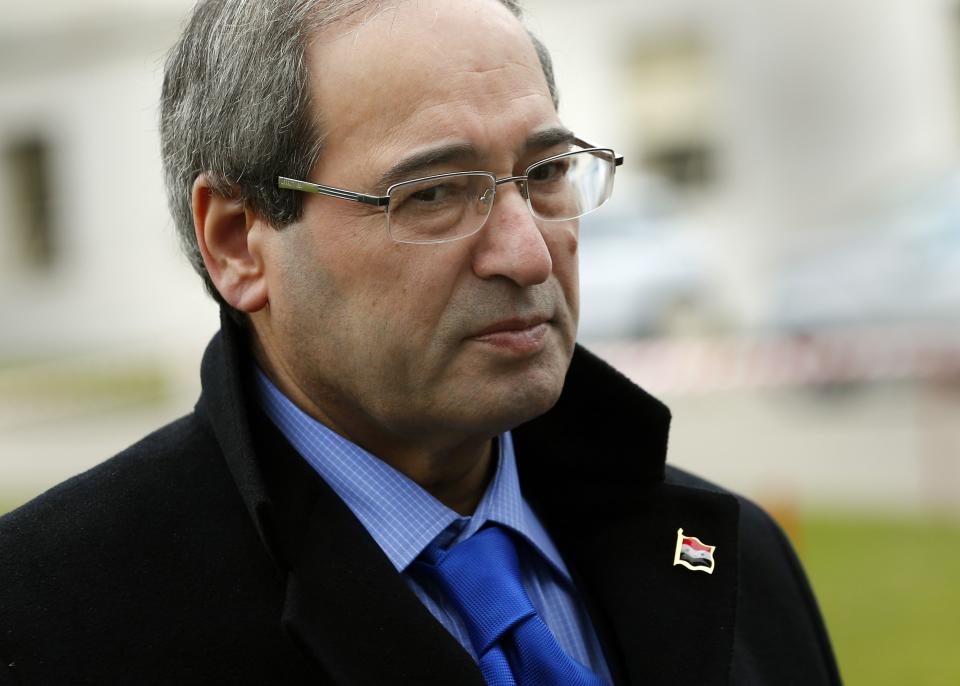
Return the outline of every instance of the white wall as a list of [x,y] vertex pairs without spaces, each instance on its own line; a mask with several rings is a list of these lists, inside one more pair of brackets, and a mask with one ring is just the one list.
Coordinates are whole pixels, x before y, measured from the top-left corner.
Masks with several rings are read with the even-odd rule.
[[[628,152],[644,134],[628,118],[622,102],[630,83],[621,61],[632,43],[648,36],[692,32],[702,36],[709,55],[716,113],[713,125],[724,173],[715,192],[677,222],[709,243],[731,301],[746,325],[764,321],[768,280],[783,260],[830,242],[845,225],[842,217],[871,213],[957,166],[956,44],[946,13],[954,0],[883,0],[821,0],[528,0],[530,24],[553,51],[566,123],[589,140]],[[189,407],[194,397],[200,348],[217,325],[215,309],[178,251],[164,202],[156,130],[161,54],[177,33],[187,0],[50,0],[26,4],[4,0],[0,6],[0,141],[39,132],[54,142],[54,219],[61,238],[61,260],[48,275],[28,272],[6,240],[15,229],[3,220],[8,184],[0,177],[0,355],[60,356],[78,364],[128,355],[176,361],[176,390],[163,408],[94,411],[87,407],[56,414],[48,405],[26,410],[19,395],[0,396],[0,488],[21,482],[41,487],[101,459]],[[761,479],[795,479],[801,465],[765,461],[790,429],[820,456],[797,482],[801,495],[846,497],[832,449],[857,473],[864,454],[883,450],[885,482],[871,494],[889,499],[896,485],[904,486],[899,499],[915,503],[926,495],[908,482],[921,455],[912,438],[927,434],[902,417],[901,396],[882,392],[855,414],[856,423],[822,429],[834,415],[764,415],[766,397],[673,399],[678,413],[673,442],[681,461],[751,491]],[[611,211],[636,210],[638,169],[629,155]],[[744,447],[737,432],[763,424],[768,430],[763,442]],[[875,405],[885,411],[887,435],[873,431]],[[944,446],[957,437],[943,428]]]
[[[631,44],[651,36],[693,34],[702,38],[709,58],[716,119],[713,124],[722,175],[715,192],[698,210],[697,222],[702,224],[729,299],[743,326],[761,325],[769,316],[769,282],[787,260],[828,247],[867,216],[882,214],[898,201],[907,200],[958,167],[958,125],[957,2],[946,0],[806,0],[643,0],[639,2],[528,0],[530,24],[553,52],[562,97],[561,114],[574,130],[622,149],[630,149],[645,133],[625,118],[624,92],[644,85],[629,83],[622,60]],[[626,208],[637,200],[636,161],[631,159],[618,177],[617,207]]]
[[166,206],[159,157],[157,110],[163,51],[175,35],[181,18],[178,11],[123,13],[103,18],[77,16],[79,4],[67,3],[72,8],[51,23],[31,23],[34,17],[46,18],[50,10],[31,9],[19,17],[20,31],[35,30],[4,43],[6,59],[0,73],[0,145],[27,136],[38,136],[50,142],[52,209],[56,258],[51,270],[36,270],[16,257],[14,234],[18,229],[7,221],[0,227],[6,247],[0,260],[0,310],[13,326],[2,327],[0,348],[52,354],[70,349],[108,346],[120,349],[136,341],[163,345],[216,329],[216,320],[199,282],[179,254]]
[[[869,0],[642,0],[596,0],[588,5],[572,0],[527,0],[529,23],[550,48],[555,60],[566,123],[587,138],[629,152],[645,134],[630,122],[623,102],[632,84],[622,62],[632,44],[655,35],[687,33],[702,36],[707,50],[716,100],[714,130],[722,175],[713,194],[699,206],[692,224],[710,250],[736,318],[749,327],[768,317],[767,283],[785,259],[828,245],[850,221],[901,195],[910,194],[957,165],[956,30],[947,20],[952,0],[885,0],[882,12]],[[49,276],[26,274],[8,247],[0,255],[0,310],[20,325],[3,330],[0,347],[52,345],[67,327],[77,339],[91,344],[129,338],[154,339],[162,332],[205,333],[212,309],[176,251],[162,195],[157,148],[156,109],[161,53],[175,36],[189,2],[180,0],[14,3],[6,1],[0,38],[0,138],[38,129],[57,143],[55,220],[62,239],[62,261]],[[639,201],[637,160],[628,156],[610,212],[636,211]]]

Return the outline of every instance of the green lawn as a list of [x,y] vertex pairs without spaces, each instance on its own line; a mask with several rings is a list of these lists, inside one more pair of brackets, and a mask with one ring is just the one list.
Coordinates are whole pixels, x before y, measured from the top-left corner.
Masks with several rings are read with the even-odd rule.
[[901,519],[819,515],[805,518],[801,523],[800,553],[819,599],[847,686],[955,686],[960,683],[960,584],[960,523],[955,516]]
[[0,516],[19,506],[34,496],[29,494],[14,494],[3,492],[0,495]]
[[[960,521],[955,517],[904,518],[814,514],[802,518],[795,529],[799,551],[819,599],[847,686],[955,686],[960,683],[960,562]],[[26,497],[0,496],[0,513],[22,502]]]

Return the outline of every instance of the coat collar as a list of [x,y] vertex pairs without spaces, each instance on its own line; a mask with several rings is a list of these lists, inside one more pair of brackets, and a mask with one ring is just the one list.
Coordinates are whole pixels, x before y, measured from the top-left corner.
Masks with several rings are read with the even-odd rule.
[[244,331],[223,314],[221,330],[208,345],[201,366],[202,394],[196,410],[210,425],[259,536],[276,567],[279,581],[285,588],[285,602],[278,619],[291,638],[337,683],[410,686],[457,683],[466,686],[483,686],[484,682],[474,661],[422,605],[349,509],[288,443],[257,406],[249,384],[249,357]]
[[[737,501],[730,496],[668,484],[663,480],[670,415],[666,407],[578,345],[559,401],[551,411],[513,431],[522,490],[552,535],[587,603],[616,683],[655,683],[697,674],[700,684],[727,684],[732,644],[737,572]],[[484,684],[476,665],[417,599],[347,507],[289,445],[257,408],[247,384],[249,361],[243,330],[223,315],[221,331],[208,346],[201,368],[203,391],[197,411],[208,419],[252,520],[287,589],[282,621],[290,636],[340,684]],[[672,565],[678,526],[716,548],[716,571],[711,575]]]
[[[578,347],[560,399],[551,411],[514,431],[522,490],[554,537],[586,601],[616,683],[684,683],[695,673],[699,684],[727,684],[731,657],[738,571],[738,501],[731,495],[674,485],[665,481],[665,463],[670,413],[666,407],[588,351]],[[674,565],[677,529],[682,527],[685,533],[716,547],[713,575]]]

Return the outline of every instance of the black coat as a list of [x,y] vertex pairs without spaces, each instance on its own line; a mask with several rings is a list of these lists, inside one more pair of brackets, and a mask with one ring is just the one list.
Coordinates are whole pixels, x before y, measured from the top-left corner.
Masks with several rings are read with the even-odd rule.
[[[351,512],[260,412],[247,385],[249,362],[240,331],[226,321],[203,357],[201,397],[193,413],[165,427],[110,460],[58,486],[0,520],[0,684],[307,684],[483,686],[480,672],[469,656],[419,601]],[[825,630],[806,579],[786,539],[770,518],[750,502],[664,464],[669,416],[666,408],[588,352],[578,347],[558,404],[547,414],[514,430],[522,490],[549,530],[583,594],[617,684],[837,684],[840,680]],[[673,564],[678,528],[716,547],[713,575]]]

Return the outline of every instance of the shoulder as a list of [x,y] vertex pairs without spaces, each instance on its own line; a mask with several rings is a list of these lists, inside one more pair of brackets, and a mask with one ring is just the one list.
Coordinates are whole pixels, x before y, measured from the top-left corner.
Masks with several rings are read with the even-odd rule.
[[753,501],[746,497],[689,472],[667,464],[665,471],[665,484],[686,487],[735,498],[739,508],[739,531],[741,543],[745,540],[760,540],[769,545],[774,544],[778,552],[793,551],[782,530],[769,514]]
[[0,519],[0,639],[4,630],[40,622],[41,614],[36,611],[46,604],[50,619],[65,618],[107,606],[118,593],[137,593],[136,585],[162,581],[192,548],[196,552],[195,532],[210,526],[205,521],[241,516],[242,504],[234,489],[225,488],[231,479],[214,440],[203,422],[191,414],[158,430],[117,455],[86,472],[69,479]]
[[107,461],[56,486],[0,519],[0,602],[16,593],[44,595],[58,593],[57,585],[70,582],[71,575],[82,578],[84,570],[98,568],[97,574],[107,578],[123,567],[123,561],[138,557],[147,559],[161,547],[187,535],[198,516],[225,506],[222,485],[229,476],[216,444],[205,425],[192,414],[163,427]]
[[210,455],[217,450],[212,437],[195,415],[188,415],[156,431],[120,453],[85,472],[63,482],[10,513],[0,518],[0,550],[14,542],[35,541],[39,546],[53,538],[63,539],[101,522],[114,521],[121,514],[147,509],[161,497],[169,503],[172,483],[203,477],[203,469],[211,466]]
[[[65,482],[0,519],[0,657],[14,662],[23,678],[33,673],[39,681],[54,683],[70,672],[97,683],[114,683],[123,669],[140,670],[144,664],[164,665],[154,681],[181,684],[200,662],[192,661],[189,645],[205,645],[206,654],[239,655],[252,648],[251,640],[276,650],[280,637],[267,621],[280,604],[277,571],[264,551],[217,441],[204,420],[193,413],[164,427],[109,460]],[[176,656],[163,653],[173,647],[180,651]]]
[[797,554],[781,528],[771,516],[750,499],[683,470],[668,465],[665,476],[665,483],[734,497],[738,504],[738,590],[732,673],[735,683],[769,683],[780,681],[783,673],[795,674],[797,684],[840,684],[840,679],[830,643],[815,597]]
[[[774,584],[807,587],[806,577],[790,542],[780,526],[766,511],[750,499],[698,476],[672,466],[667,466],[665,476],[665,484],[686,487],[735,498],[738,508],[738,552],[741,581],[753,581],[754,572],[760,570],[759,576],[768,580],[767,584]],[[749,587],[743,590],[750,591]]]

